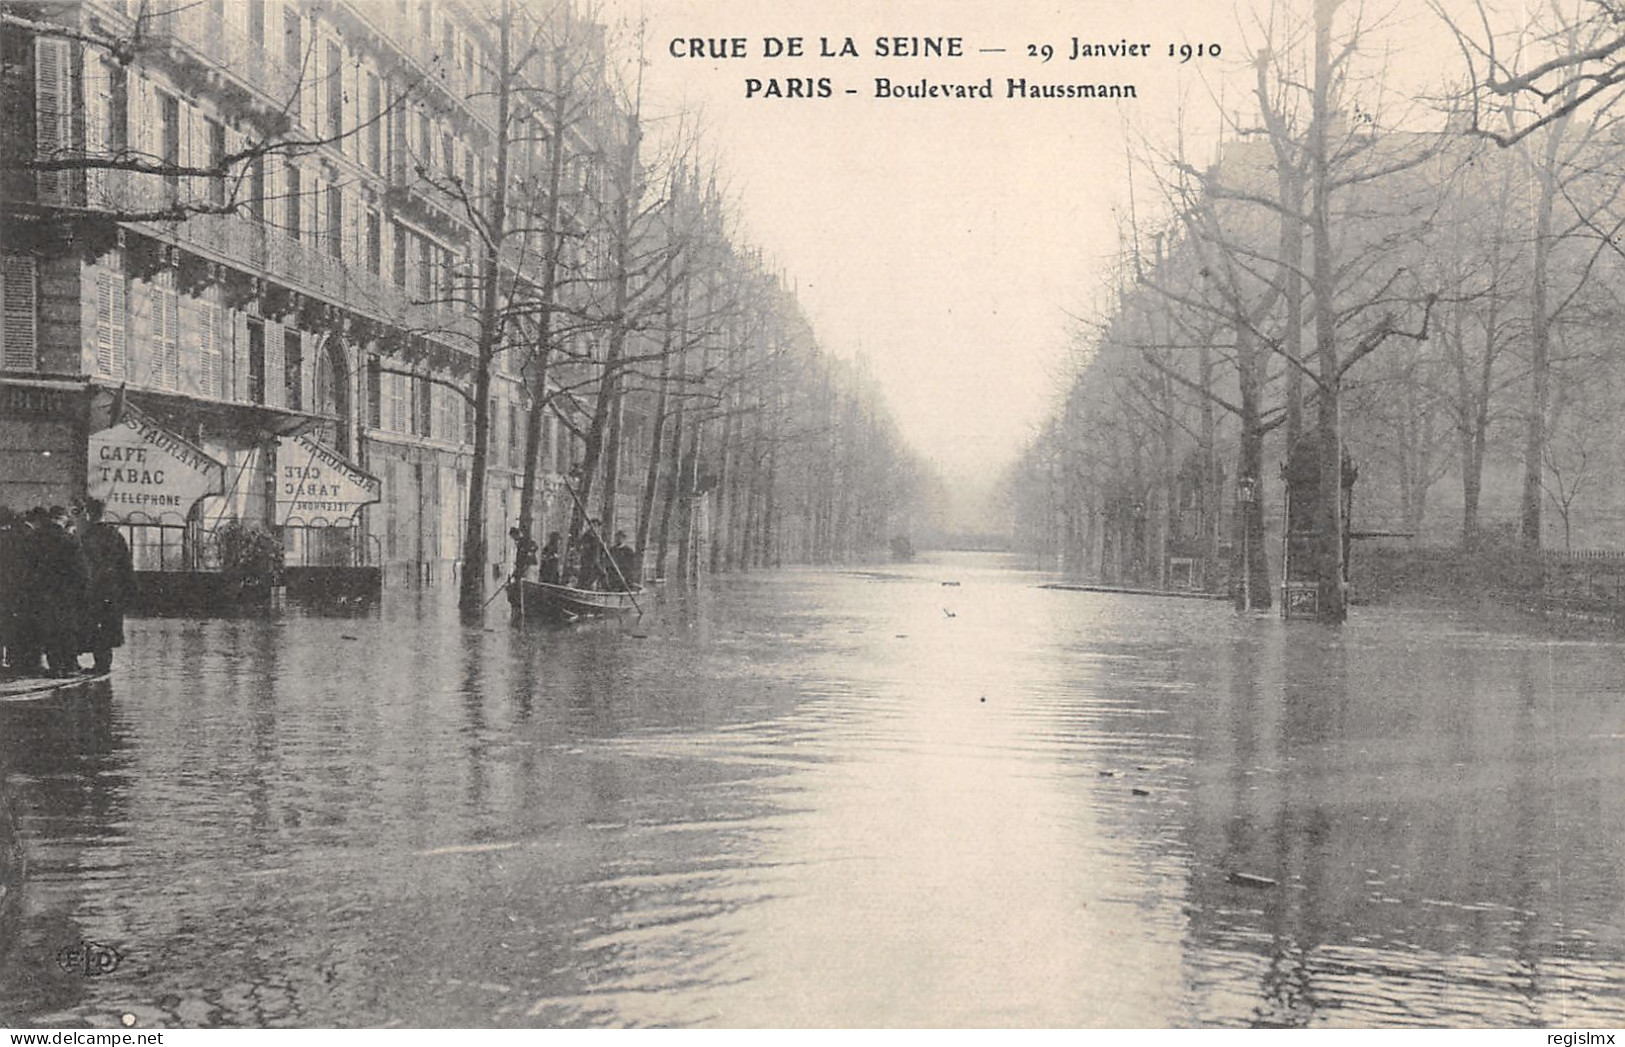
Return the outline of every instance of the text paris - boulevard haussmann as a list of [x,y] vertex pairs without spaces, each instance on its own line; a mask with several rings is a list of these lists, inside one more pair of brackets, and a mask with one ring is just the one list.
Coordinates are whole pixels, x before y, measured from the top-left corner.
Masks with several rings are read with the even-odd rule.
[[[749,37],[672,37],[665,48],[670,58],[714,61],[755,57],[770,59],[835,59],[869,57],[884,59],[963,59],[973,52],[961,36],[881,36],[872,39],[866,53],[852,36],[832,37],[764,36],[759,49],[753,49]],[[873,98],[982,99],[1136,99],[1135,85],[1124,83],[1084,82],[1037,82],[1018,76],[1003,77],[1002,94],[995,94],[994,77],[972,82],[896,81],[891,78],[874,78]],[[1070,61],[1097,59],[1146,59],[1162,54],[1161,49],[1147,42],[1118,41],[1104,44],[1072,36],[1066,44],[1026,43],[1021,48],[979,47],[973,50],[981,55],[1001,55],[1013,51],[1041,64],[1060,57]],[[747,99],[824,99],[861,93],[855,87],[838,88],[832,76],[745,77],[743,87]],[[1182,64],[1196,58],[1216,58],[1223,52],[1219,44],[1169,43],[1166,57]]]

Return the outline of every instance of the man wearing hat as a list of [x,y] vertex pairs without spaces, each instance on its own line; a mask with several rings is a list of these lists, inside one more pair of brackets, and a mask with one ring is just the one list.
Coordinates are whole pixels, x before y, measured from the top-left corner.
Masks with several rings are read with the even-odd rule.
[[127,605],[134,594],[134,575],[129,547],[123,536],[115,526],[102,520],[105,505],[100,499],[89,498],[83,504],[81,543],[88,568],[88,601],[83,648],[93,654],[95,672],[105,673],[111,670],[113,649],[124,644],[123,621]]

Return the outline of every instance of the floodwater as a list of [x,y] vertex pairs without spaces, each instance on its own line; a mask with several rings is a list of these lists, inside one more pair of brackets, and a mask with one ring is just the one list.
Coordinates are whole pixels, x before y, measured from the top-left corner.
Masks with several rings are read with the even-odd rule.
[[[1625,1026],[1625,645],[1411,612],[1363,610],[1342,630],[1235,615],[1220,603],[1047,590],[993,558],[947,557],[865,571],[786,570],[721,579],[695,597],[661,594],[642,621],[559,630],[461,629],[440,592],[393,591],[381,612],[366,617],[135,621],[115,677],[87,693],[0,707],[0,773],[29,866],[0,904],[0,1025],[273,1026],[1207,1026]],[[82,942],[117,950],[117,968],[92,977],[57,962]]]

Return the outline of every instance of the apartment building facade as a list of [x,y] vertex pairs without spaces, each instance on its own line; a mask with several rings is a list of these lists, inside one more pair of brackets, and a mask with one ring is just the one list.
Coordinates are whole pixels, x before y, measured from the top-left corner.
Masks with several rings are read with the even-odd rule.
[[[15,509],[99,495],[128,537],[140,572],[194,572],[220,569],[214,534],[232,522],[280,535],[290,569],[376,569],[384,579],[449,579],[461,554],[473,447],[475,209],[458,197],[491,185],[496,127],[490,14],[475,0],[218,0],[162,6],[154,0],[97,0],[10,8],[0,33],[6,137],[49,162],[8,170],[0,182],[9,215],[0,245],[0,504]],[[519,506],[527,407],[518,358],[500,355],[493,370],[487,519],[492,560],[502,560]],[[563,525],[564,478],[579,451],[556,417],[542,436],[542,530]],[[578,189],[594,177],[590,143],[565,141],[583,160],[569,169]],[[552,142],[540,122],[522,160],[534,166]]]

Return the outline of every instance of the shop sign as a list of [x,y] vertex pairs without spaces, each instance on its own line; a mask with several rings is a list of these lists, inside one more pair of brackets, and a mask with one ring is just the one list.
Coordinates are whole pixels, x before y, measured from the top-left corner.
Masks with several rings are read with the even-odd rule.
[[278,448],[277,515],[280,523],[308,524],[320,521],[334,526],[349,526],[360,507],[381,501],[381,484],[379,480],[361,471],[333,451],[305,435],[279,437]]
[[84,394],[82,388],[52,388],[41,385],[0,383],[0,417],[20,418],[25,417],[70,419],[76,414],[76,409]]
[[162,426],[132,406],[125,405],[118,419],[109,427],[91,434],[88,441],[87,489],[90,496],[104,501],[108,517],[121,520],[139,514],[154,518],[174,516],[184,521],[199,498],[223,493],[224,466],[190,442]]

